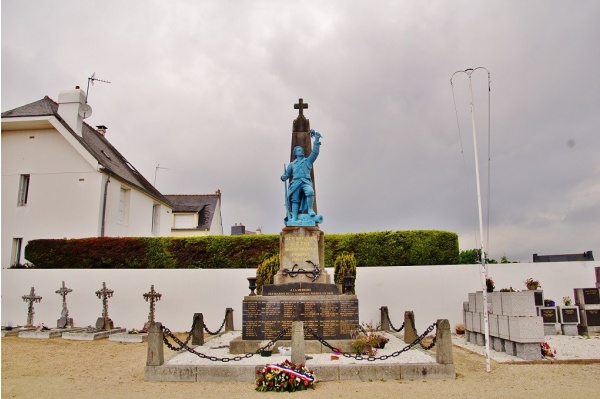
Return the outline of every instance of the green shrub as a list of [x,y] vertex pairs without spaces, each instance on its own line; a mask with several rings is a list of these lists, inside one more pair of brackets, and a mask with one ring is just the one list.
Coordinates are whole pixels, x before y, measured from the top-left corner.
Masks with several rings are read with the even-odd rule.
[[279,255],[273,255],[273,256],[263,261],[258,267],[256,271],[256,278],[257,294],[262,296],[262,289],[263,285],[268,284],[274,284],[274,277],[279,270],[280,264]]
[[[334,280],[336,284],[344,284],[344,277],[356,277],[356,270],[357,266],[354,254],[350,253],[342,253],[336,257],[334,264]],[[354,294],[356,290],[352,289],[352,294]]]
[[[29,241],[25,249],[25,259],[37,268],[205,268],[254,268],[270,257],[279,254],[279,235],[245,235],[239,236],[167,237],[103,237],[76,239],[42,239]],[[431,265],[458,264],[458,236],[454,233],[442,231],[424,231],[393,231],[351,234],[326,234],[324,240],[324,267],[334,267],[336,258],[345,252],[354,254],[356,263],[362,267],[376,266]]]

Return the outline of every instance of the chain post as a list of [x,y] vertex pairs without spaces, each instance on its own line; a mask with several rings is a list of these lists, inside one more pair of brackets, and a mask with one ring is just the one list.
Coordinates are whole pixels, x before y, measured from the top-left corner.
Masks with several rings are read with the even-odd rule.
[[416,328],[414,324],[414,311],[405,311],[404,316],[404,324],[405,328],[404,337],[404,342],[408,344],[414,342],[417,338],[418,334],[416,334]]
[[204,335],[203,328],[204,324],[203,317],[203,313],[194,313],[192,333],[192,345],[204,345]]
[[226,315],[225,332],[234,331],[233,312],[234,311],[233,308],[227,308],[226,311]]
[[383,305],[380,309],[380,322],[381,330],[386,331],[390,331],[390,323],[389,318],[388,307]]
[[146,366],[160,366],[164,364],[164,354],[162,324],[159,322],[154,322],[149,325],[148,336],[148,342],[147,355]]

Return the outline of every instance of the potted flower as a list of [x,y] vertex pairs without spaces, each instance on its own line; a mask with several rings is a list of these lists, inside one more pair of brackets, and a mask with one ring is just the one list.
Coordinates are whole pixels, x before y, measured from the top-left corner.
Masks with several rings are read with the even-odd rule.
[[565,306],[571,306],[572,304],[572,298],[571,300],[570,296],[566,296],[564,297],[563,298],[563,302]]
[[556,304],[554,300],[548,299],[544,299],[544,306],[547,307],[554,307]]
[[389,338],[386,337],[380,334],[374,333],[373,333],[369,335],[369,340],[372,344],[373,348],[380,349],[384,349],[386,344],[389,342]]
[[493,292],[495,288],[495,284],[492,278],[491,277],[487,277],[486,280],[486,286],[487,292]]
[[524,281],[524,282],[526,286],[529,290],[536,290],[539,288],[541,288],[541,285],[538,280],[534,280],[533,278],[528,278],[528,279]]
[[370,338],[370,337],[366,335],[361,333],[357,337],[352,343],[351,346],[355,353],[363,355],[366,355],[370,357],[374,357],[377,353],[377,349],[373,347],[374,340]]
[[455,330],[457,335],[463,335],[465,332],[465,326],[462,324],[456,324],[455,326]]

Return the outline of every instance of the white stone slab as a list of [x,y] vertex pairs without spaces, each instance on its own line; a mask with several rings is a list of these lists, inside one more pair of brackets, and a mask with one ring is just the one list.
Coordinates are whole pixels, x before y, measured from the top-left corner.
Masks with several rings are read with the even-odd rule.
[[469,311],[470,312],[465,312],[465,329],[468,331],[474,331],[473,328],[473,313]]
[[94,340],[106,338],[113,334],[125,332],[125,328],[116,328],[112,330],[110,330],[97,332],[93,332],[89,333],[84,331],[82,332],[73,332],[63,333],[62,336],[63,339],[72,340],[85,340],[89,341]]
[[509,316],[536,316],[537,314],[535,303],[534,291],[522,291],[520,292],[501,292],[502,310],[502,315]]
[[19,338],[42,339],[47,339],[52,338],[61,337],[63,333],[68,332],[74,332],[86,330],[83,328],[70,328],[68,329],[54,329],[39,331],[33,330],[23,331],[18,334]]
[[472,331],[479,333],[481,333],[482,332],[481,327],[481,313],[476,313],[473,313],[473,320]]
[[1,337],[12,336],[18,336],[20,332],[21,332],[33,330],[35,329],[31,328],[17,327],[19,328],[14,328],[11,330],[2,330],[1,333]]
[[476,310],[476,302],[475,293],[469,293],[468,296],[469,309],[467,309],[471,312],[475,312]]
[[501,292],[491,292],[493,293],[488,293],[488,295],[491,300],[491,305],[489,308],[490,313],[498,315],[502,315],[502,297]]
[[508,340],[510,336],[509,331],[509,325],[508,316],[500,315],[498,315],[498,336],[503,339]]
[[127,333],[118,333],[116,334],[111,334],[108,339],[110,341],[122,342],[133,343],[141,343],[146,342],[148,338],[148,334],[146,333],[131,334]]
[[542,342],[544,339],[544,326],[542,317],[534,316],[527,317],[509,316],[508,320],[509,328],[509,340],[520,343],[527,343]]
[[[483,296],[483,291],[477,291],[475,294],[476,312],[478,312],[483,313],[484,309]],[[488,313],[491,307],[491,298],[487,292],[488,309]]]
[[490,336],[497,337],[499,337],[499,327],[498,316],[500,315],[495,314],[491,314],[488,316],[489,326],[489,330]]

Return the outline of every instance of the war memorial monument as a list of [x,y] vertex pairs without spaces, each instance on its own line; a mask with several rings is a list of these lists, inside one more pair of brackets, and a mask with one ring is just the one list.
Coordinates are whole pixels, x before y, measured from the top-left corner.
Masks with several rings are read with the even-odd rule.
[[[310,330],[326,340],[350,340],[352,333],[359,328],[359,309],[357,295],[341,293],[341,287],[333,283],[331,277],[324,268],[324,234],[319,227],[324,217],[317,212],[313,165],[319,156],[322,137],[320,133],[310,129],[309,121],[304,115],[303,110],[308,106],[301,98],[295,108],[299,109],[299,114],[293,123],[291,146],[291,159],[280,178],[285,184],[285,225],[280,234],[280,268],[274,278],[274,283],[262,286],[262,295],[249,295],[243,299],[242,336],[240,341],[232,343],[232,353],[243,353],[257,349],[260,341],[272,339],[283,329],[289,329],[294,321],[303,321],[305,328],[305,340],[315,340]],[[289,332],[282,337],[289,340],[291,336]],[[336,344],[343,346],[341,341]]]

